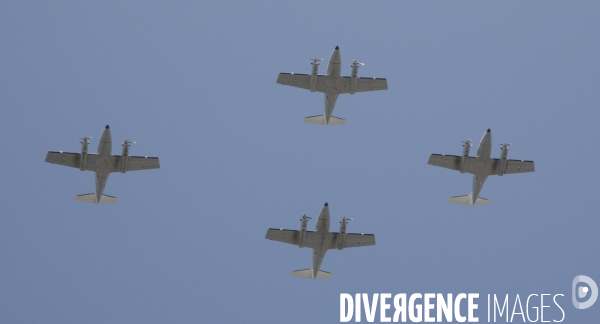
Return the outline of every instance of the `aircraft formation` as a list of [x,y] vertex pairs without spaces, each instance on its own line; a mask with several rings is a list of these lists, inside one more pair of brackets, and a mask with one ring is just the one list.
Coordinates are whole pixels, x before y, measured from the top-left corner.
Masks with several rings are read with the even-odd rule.
[[[93,171],[95,175],[95,193],[74,196],[76,201],[92,203],[115,203],[119,200],[115,197],[103,194],[108,177],[112,173],[160,168],[159,157],[129,156],[129,145],[136,143],[126,139],[123,143],[122,155],[112,155],[112,140],[110,128],[107,124],[100,137],[97,153],[88,153],[89,137],[82,137],[81,153],[75,153],[59,151],[48,151],[45,162],[77,168],[81,171]],[[319,63],[322,59],[312,58],[312,74],[286,73],[279,73],[276,83],[308,90],[314,92],[324,93],[324,115],[304,117],[304,122],[321,125],[346,125],[346,120],[332,115],[339,94],[381,90],[388,90],[386,78],[358,77],[358,68],[365,65],[353,59],[351,76],[341,76],[341,59],[340,48],[336,46],[329,60],[326,75],[318,74]],[[330,232],[331,217],[328,203],[325,203],[318,216],[314,231],[307,231],[308,220],[312,219],[305,214],[300,218],[300,230],[277,228],[268,228],[265,238],[271,240],[313,249],[313,258],[312,267],[307,269],[292,271],[292,276],[311,279],[332,278],[332,273],[320,270],[326,252],[331,249],[341,250],[348,248],[375,245],[375,234],[347,233],[346,228],[351,218],[341,217],[339,232]],[[470,194],[448,198],[450,202],[467,205],[488,205],[490,200],[478,197],[488,176],[530,172],[534,172],[534,161],[507,159],[510,143],[502,143],[500,158],[491,158],[492,144],[491,130],[487,129],[481,140],[475,157],[470,157],[471,140],[464,141],[462,155],[430,154],[428,164],[466,173],[473,174],[472,190]]]

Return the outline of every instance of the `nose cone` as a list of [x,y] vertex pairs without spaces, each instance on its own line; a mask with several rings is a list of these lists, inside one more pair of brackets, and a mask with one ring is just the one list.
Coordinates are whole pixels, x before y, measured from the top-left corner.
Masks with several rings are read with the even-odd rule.
[[327,204],[325,204],[322,209],[319,215],[319,218],[322,219],[326,219],[326,220],[330,219],[330,215],[329,208]]
[[[492,132],[488,129],[484,134],[480,142],[480,148],[485,147],[486,147],[486,151],[488,149],[490,149],[492,140],[491,133]],[[482,154],[483,154],[478,148],[478,156]]]
[[337,46],[336,45],[335,50],[339,50],[339,46]]
[[487,132],[490,133],[491,131],[492,130],[488,128]]
[[100,141],[108,143],[108,142],[112,142],[111,132],[110,129],[107,124],[107,126],[103,131],[101,135]]
[[324,206],[328,206],[328,205],[327,201],[324,205]]
[[338,47],[336,47],[336,48],[332,53],[330,60],[330,63],[337,64],[341,63],[341,55]]

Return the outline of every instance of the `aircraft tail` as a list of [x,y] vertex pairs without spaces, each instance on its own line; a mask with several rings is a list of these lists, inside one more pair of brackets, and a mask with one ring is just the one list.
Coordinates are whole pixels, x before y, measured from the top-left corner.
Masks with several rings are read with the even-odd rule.
[[[74,198],[76,201],[92,203],[97,203],[96,201],[96,196],[95,192],[90,194],[85,194],[79,195]],[[98,203],[114,203],[118,202],[118,198],[111,196],[106,195],[102,195],[99,202]]]
[[324,115],[321,115],[317,116],[312,116],[306,117],[304,118],[304,122],[309,123],[323,125],[342,125],[346,124],[346,120],[338,117],[331,116],[328,124],[325,124],[325,117]]
[[313,278],[313,273],[312,269],[302,269],[304,270],[300,270],[292,271],[290,275],[301,278],[315,279],[319,279],[332,278],[333,274],[329,272],[319,270],[317,274],[316,278]]
[[471,204],[471,195],[465,195],[463,196],[456,196],[449,198],[449,201],[455,203],[467,205],[488,205],[490,201],[486,199],[481,197],[477,198],[474,204]]

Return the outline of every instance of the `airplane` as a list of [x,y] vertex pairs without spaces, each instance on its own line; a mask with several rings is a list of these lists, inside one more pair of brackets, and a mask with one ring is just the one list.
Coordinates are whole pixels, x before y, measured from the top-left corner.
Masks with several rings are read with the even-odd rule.
[[388,89],[386,78],[357,77],[358,67],[365,65],[353,59],[351,76],[341,76],[341,59],[339,46],[336,46],[330,58],[327,70],[327,75],[318,75],[318,69],[319,63],[322,59],[312,58],[312,74],[284,73],[280,73],[276,82],[279,84],[296,87],[309,90],[312,92],[323,92],[325,95],[325,115],[304,117],[304,122],[322,125],[338,125],[347,124],[345,119],[332,116],[332,113],[339,94],[348,93],[353,94],[357,92],[384,90]]
[[374,234],[354,233],[346,233],[346,226],[348,221],[353,219],[343,217],[340,222],[340,229],[339,233],[333,232],[329,233],[330,217],[330,213],[328,203],[325,203],[318,217],[315,231],[306,231],[307,223],[310,218],[304,214],[301,219],[301,231],[278,228],[269,228],[265,238],[270,240],[282,242],[299,246],[300,248],[307,247],[313,249],[313,265],[311,269],[307,269],[292,271],[291,275],[296,277],[313,279],[332,278],[333,274],[325,271],[321,271],[320,267],[327,250],[332,249],[339,249],[355,247],[375,245],[375,238]]
[[499,175],[530,172],[534,172],[534,162],[526,160],[517,160],[507,159],[507,154],[509,149],[510,143],[501,144],[501,154],[500,159],[494,158],[490,158],[492,147],[491,129],[488,129],[484,134],[481,140],[478,148],[476,157],[469,157],[469,150],[472,145],[470,140],[463,142],[463,152],[461,156],[438,154],[431,154],[428,163],[435,166],[443,167],[454,170],[473,174],[472,192],[468,195],[451,197],[449,201],[455,203],[467,205],[485,205],[489,204],[489,200],[478,196],[482,188],[485,181],[489,175]]
[[136,156],[129,156],[129,146],[135,143],[126,139],[122,145],[123,146],[122,155],[112,155],[112,142],[110,128],[107,124],[101,135],[96,154],[88,153],[88,146],[90,137],[86,137],[82,138],[82,148],[81,153],[72,153],[60,151],[49,151],[44,162],[78,168],[82,171],[91,171],[95,172],[95,178],[96,192],[94,193],[75,196],[76,201],[95,203],[116,203],[118,198],[103,194],[107,179],[110,173],[115,172],[119,172],[124,173],[128,171],[155,169],[160,167],[158,157]]

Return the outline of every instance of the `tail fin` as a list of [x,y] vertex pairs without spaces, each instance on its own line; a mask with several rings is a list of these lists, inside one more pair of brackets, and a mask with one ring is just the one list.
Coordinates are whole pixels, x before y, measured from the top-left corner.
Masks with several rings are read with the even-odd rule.
[[94,193],[90,193],[92,194],[87,194],[79,195],[74,198],[76,201],[92,203],[114,203],[118,202],[118,198],[111,196],[106,195],[102,195],[99,202],[96,202],[96,194]]
[[332,278],[333,274],[329,272],[319,270],[317,274],[316,278],[313,278],[312,269],[305,269],[301,270],[298,270],[290,272],[292,276],[303,278],[314,279],[319,279]]
[[342,125],[346,124],[346,120],[338,117],[331,116],[328,124],[325,124],[325,117],[324,115],[321,115],[317,116],[312,116],[306,117],[304,118],[304,122],[309,123],[323,125]]
[[[471,199],[471,195],[466,195],[462,196],[456,196],[449,198],[449,201],[455,203],[467,205],[471,205],[470,201]],[[479,199],[478,197],[473,205],[487,205],[489,204],[489,200],[479,197]]]

